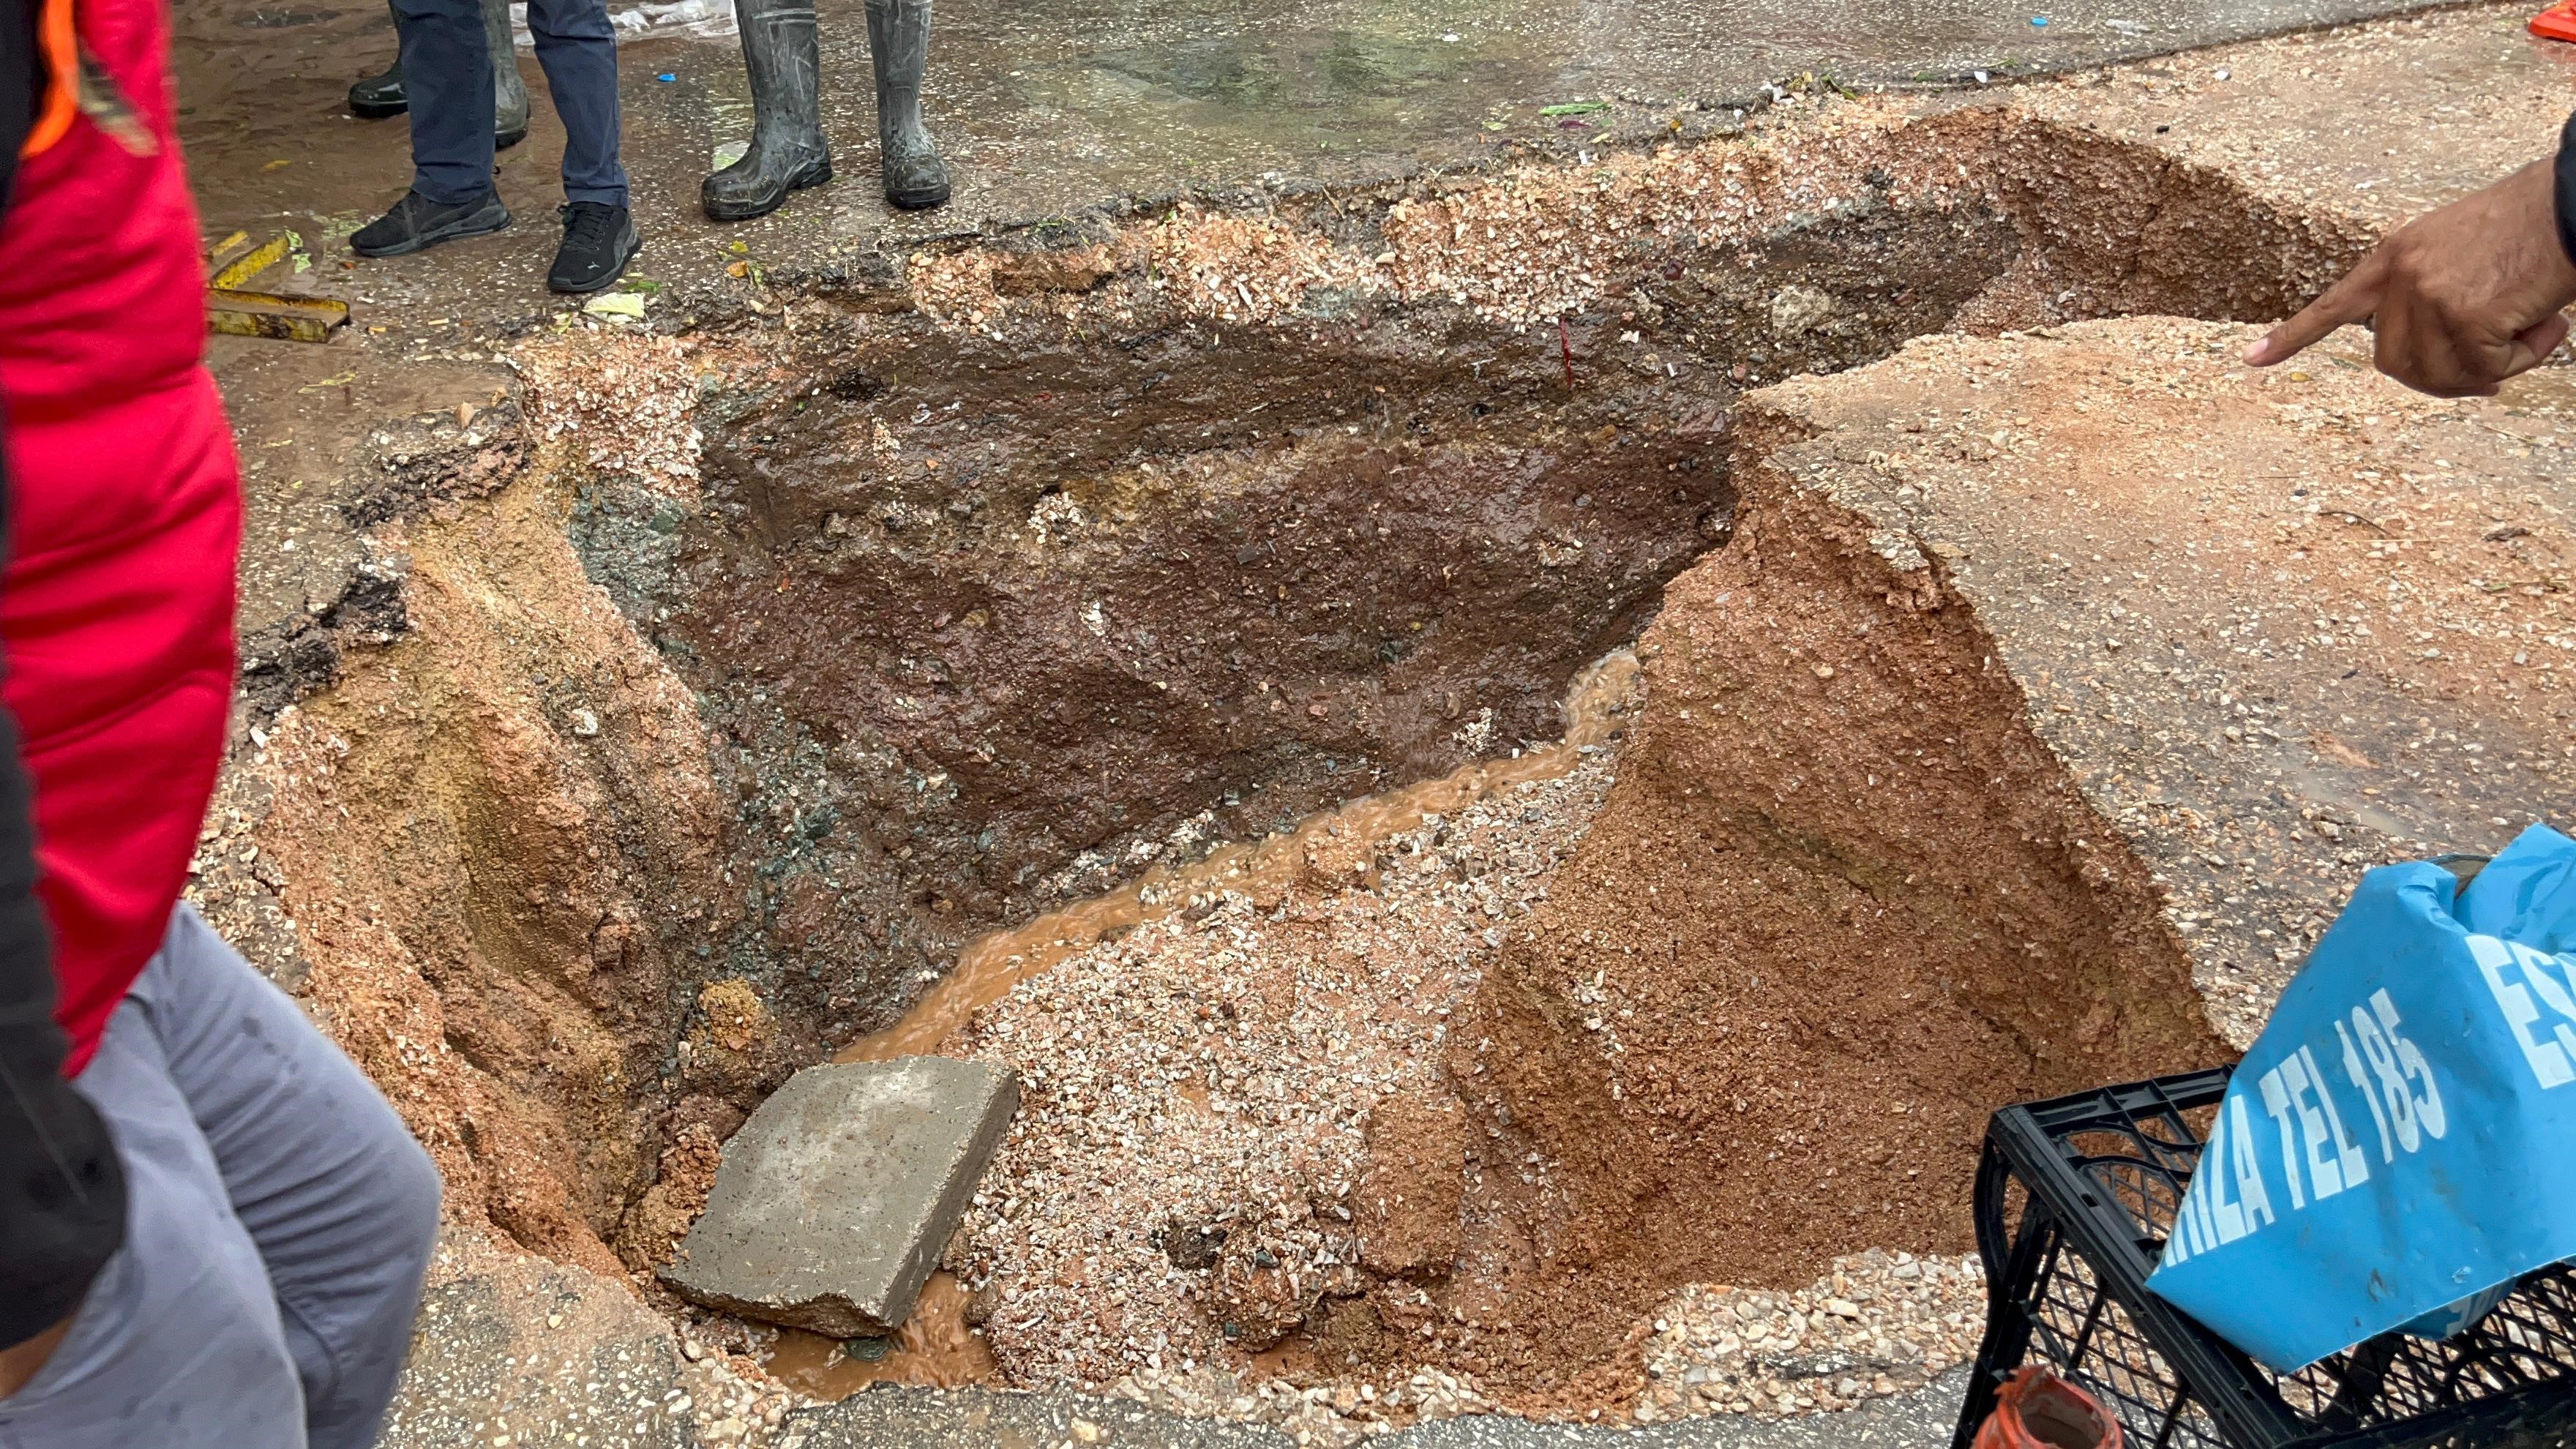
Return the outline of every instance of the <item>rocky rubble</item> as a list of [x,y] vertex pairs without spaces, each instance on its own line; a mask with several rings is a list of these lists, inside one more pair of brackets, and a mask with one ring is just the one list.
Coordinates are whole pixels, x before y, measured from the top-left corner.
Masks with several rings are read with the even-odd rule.
[[[1985,1316],[1985,1277],[1976,1258],[1925,1257],[1874,1250],[1837,1260],[1832,1273],[1803,1289],[1788,1292],[1697,1284],[1682,1289],[1657,1310],[1645,1356],[1646,1386],[1624,1417],[1642,1425],[1721,1413],[1781,1418],[1842,1411],[1873,1399],[1911,1393],[1974,1357]],[[1147,1368],[1118,1381],[1109,1391],[1170,1414],[1231,1419],[1276,1427],[1300,1445],[1337,1449],[1414,1424],[1498,1410],[1473,1378],[1426,1367],[1378,1386],[1347,1381],[1307,1386],[1201,1365],[1190,1370]]]
[[1873,1250],[1837,1260],[1831,1274],[1805,1289],[1787,1293],[1699,1284],[1685,1287],[1658,1311],[1646,1355],[1647,1386],[1632,1414],[1641,1423],[1715,1412],[1784,1415],[1841,1410],[1872,1398],[1915,1390],[1940,1373],[1973,1359],[1984,1324],[1986,1279],[1977,1257],[1924,1257]]
[[1304,893],[1273,883],[1216,894],[1027,982],[976,1020],[967,1049],[1021,1071],[1024,1106],[967,1216],[952,1264],[983,1296],[987,1335],[1013,1383],[1100,1385],[1133,1373],[1241,1365],[1299,1328],[1320,1299],[1367,1292],[1369,1248],[1356,1195],[1369,1171],[1370,1112],[1395,1094],[1437,1088],[1452,1017],[1467,1005],[1503,926],[1544,898],[1546,877],[1591,819],[1611,774],[1598,757],[1561,779],[1530,784],[1386,840],[1309,851]]
[[1149,1369],[1120,1380],[1109,1391],[1161,1411],[1193,1417],[1217,1417],[1278,1428],[1300,1446],[1335,1449],[1383,1435],[1405,1425],[1494,1412],[1498,1406],[1480,1393],[1473,1380],[1426,1367],[1396,1379],[1382,1392],[1373,1384],[1338,1383],[1302,1387],[1284,1380],[1249,1381],[1235,1373],[1209,1366],[1187,1371]]

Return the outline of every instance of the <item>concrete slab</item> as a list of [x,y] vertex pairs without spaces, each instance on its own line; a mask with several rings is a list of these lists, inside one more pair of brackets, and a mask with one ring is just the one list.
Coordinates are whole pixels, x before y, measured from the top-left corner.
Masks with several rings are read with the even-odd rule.
[[[2256,328],[2135,318],[1997,339],[1923,338],[1886,362],[1835,377],[1801,379],[1749,396],[1745,425],[1784,441],[1740,474],[1753,538],[1788,527],[1850,557],[1883,559],[1895,595],[1964,601],[2028,702],[2031,724],[2100,817],[2152,870],[2217,1027],[2247,1045],[2287,978],[2367,865],[2445,851],[2492,852],[2533,819],[2568,820],[2576,806],[2575,478],[2563,461],[2576,441],[2576,371],[2554,367],[2515,382],[2499,400],[2439,401],[2410,393],[2367,369],[2367,337],[2348,330],[2294,367],[2254,375],[2236,361]],[[2062,842],[2077,862],[2102,842]]]
[[708,1206],[661,1277],[676,1293],[709,1307],[841,1338],[889,1333],[903,1323],[1018,1104],[1017,1080],[1006,1067],[943,1058],[913,1057],[878,1063],[830,1064],[801,1070],[760,1106],[725,1147]]

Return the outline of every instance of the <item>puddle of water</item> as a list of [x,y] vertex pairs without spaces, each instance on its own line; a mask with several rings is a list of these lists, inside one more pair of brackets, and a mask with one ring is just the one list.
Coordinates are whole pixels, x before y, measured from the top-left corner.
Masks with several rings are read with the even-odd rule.
[[1593,94],[1603,82],[1545,37],[1464,24],[1421,8],[1389,7],[1286,21],[1247,16],[1209,17],[1194,35],[1154,34],[1110,48],[1003,58],[1004,88],[1032,121],[1096,137],[1105,156],[1192,172],[1212,139],[1261,157],[1250,165],[1308,167],[1322,156],[1351,153],[1394,138],[1406,148],[1423,136],[1473,134],[1502,104],[1531,95],[1554,101]]
[[1291,831],[1219,848],[1201,861],[1175,868],[1158,864],[1118,891],[1037,918],[1018,928],[985,935],[965,947],[954,970],[933,986],[895,1025],[855,1041],[831,1058],[837,1062],[873,1061],[942,1052],[977,1011],[1000,1000],[1015,984],[1046,971],[1103,937],[1166,916],[1208,891],[1282,889],[1303,871],[1307,846],[1328,836],[1345,843],[1378,841],[1418,827],[1426,815],[1449,813],[1497,791],[1570,773],[1584,748],[1607,743],[1639,689],[1637,658],[1620,648],[1579,674],[1564,705],[1566,733],[1560,741],[1525,750],[1516,757],[1472,763],[1442,777],[1345,803],[1307,818]]
[[964,1316],[970,1295],[953,1276],[939,1271],[927,1281],[908,1320],[884,1355],[873,1360],[849,1355],[841,1341],[797,1330],[782,1330],[762,1360],[766,1370],[783,1384],[821,1400],[836,1401],[876,1383],[896,1383],[951,1388],[1000,1382],[998,1366],[984,1340],[969,1329]]

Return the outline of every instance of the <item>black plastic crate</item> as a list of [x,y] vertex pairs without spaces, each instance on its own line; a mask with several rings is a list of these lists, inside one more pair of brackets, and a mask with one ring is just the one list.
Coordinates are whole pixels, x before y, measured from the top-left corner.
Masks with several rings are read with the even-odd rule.
[[2223,1096],[2231,1071],[2215,1068],[2004,1109],[1991,1119],[1975,1189],[1975,1227],[1989,1285],[1989,1319],[1953,1446],[1967,1449],[1993,1404],[1999,1380],[2024,1363],[2043,1362],[2092,1393],[2119,1417],[2133,1449],[2576,1449],[2576,1276],[2564,1264],[2535,1272],[2479,1326],[2445,1343],[2391,1332],[2290,1375],[2273,1374],[2145,1288],[2200,1153],[2202,1132]]

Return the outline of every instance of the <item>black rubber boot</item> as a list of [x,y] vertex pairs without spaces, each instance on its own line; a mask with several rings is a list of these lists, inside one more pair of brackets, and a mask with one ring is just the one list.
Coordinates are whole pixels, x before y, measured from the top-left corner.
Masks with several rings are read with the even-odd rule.
[[749,219],[777,210],[791,191],[821,184],[832,177],[830,158],[820,119],[817,24],[812,0],[737,0],[736,10],[753,100],[754,131],[750,146],[740,159],[704,179],[701,204],[708,218],[720,221]]
[[351,86],[348,93],[348,108],[354,116],[364,119],[383,119],[406,114],[408,106],[399,59],[379,74],[362,78]]
[[[529,97],[517,64],[509,15],[509,0],[484,0],[483,12],[495,75],[496,149],[506,149],[523,141],[528,131]],[[352,84],[347,99],[352,115],[365,119],[383,119],[406,114],[409,105],[399,58],[384,71]]]
[[483,0],[482,10],[495,80],[495,113],[496,149],[506,149],[524,140],[529,128],[530,98],[517,62],[509,11],[510,0]]
[[375,75],[361,78],[349,88],[348,105],[352,115],[364,119],[383,119],[406,114],[408,106],[401,65],[398,57],[383,71]]
[[357,231],[350,237],[351,250],[364,257],[383,257],[410,254],[450,241],[495,232],[508,226],[511,217],[495,191],[471,201],[452,204],[435,202],[410,191],[384,216]]
[[921,91],[926,65],[932,9],[931,0],[866,0],[877,97],[882,179],[887,200],[898,208],[918,210],[936,207],[950,200],[948,172],[921,116]]

